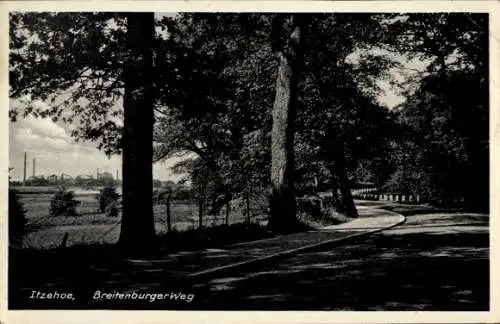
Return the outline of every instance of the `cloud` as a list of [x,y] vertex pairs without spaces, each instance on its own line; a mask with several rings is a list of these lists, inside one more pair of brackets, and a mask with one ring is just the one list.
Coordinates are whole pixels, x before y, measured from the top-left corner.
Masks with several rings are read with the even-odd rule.
[[[65,128],[60,124],[54,122],[50,119],[46,118],[36,118],[30,116],[10,124],[10,139],[9,146],[10,156],[9,158],[11,166],[15,167],[14,171],[12,175],[14,179],[22,179],[22,168],[25,151],[28,155],[28,169],[31,170],[31,160],[35,157],[37,166],[37,174],[42,174],[46,175],[54,173],[58,174],[62,172],[71,174],[75,173],[78,174],[82,169],[86,171],[88,166],[93,169],[93,162],[103,163],[102,158],[106,159],[106,157],[96,149],[80,143],[75,143]],[[40,102],[33,102],[32,105],[43,109],[45,104]],[[27,171],[30,175],[32,171]]]
[[43,137],[50,138],[69,139],[69,136],[64,128],[59,125],[55,123],[50,119],[44,118],[40,118],[28,117],[20,123],[21,129],[29,129],[34,134]]
[[[36,159],[36,175],[45,175],[65,173],[74,176],[85,174],[95,174],[97,170],[111,172],[114,176],[118,170],[121,179],[121,156],[113,156],[109,158],[102,152],[97,149],[93,143],[83,142],[77,144],[69,134],[69,125],[55,123],[50,119],[27,117],[10,124],[9,135],[9,166],[14,167],[11,175],[14,180],[22,180],[23,175],[24,153],[28,154],[27,176],[32,175],[32,159]],[[154,178],[164,180],[170,179],[177,181],[182,175],[172,175],[170,168],[179,158],[173,158],[172,160],[155,164],[153,168]]]
[[44,119],[31,117],[28,117],[15,123],[11,123],[12,128],[11,131],[11,139],[13,144],[21,149],[41,151],[64,151],[71,145],[71,139],[64,128],[48,119]]

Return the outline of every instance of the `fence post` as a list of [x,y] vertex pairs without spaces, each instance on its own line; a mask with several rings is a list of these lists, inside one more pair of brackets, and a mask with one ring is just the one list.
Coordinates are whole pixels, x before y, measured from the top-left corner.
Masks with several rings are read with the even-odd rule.
[[167,192],[166,205],[167,223],[167,227],[169,234],[171,231],[171,212],[170,205],[171,197],[172,193],[170,189],[168,193]]
[[69,234],[67,233],[69,232],[65,232],[63,239],[60,245],[61,249],[62,248],[66,247]]
[[202,230],[203,226],[203,211],[204,197],[202,196],[200,196],[199,199],[198,214],[199,220],[199,229]]

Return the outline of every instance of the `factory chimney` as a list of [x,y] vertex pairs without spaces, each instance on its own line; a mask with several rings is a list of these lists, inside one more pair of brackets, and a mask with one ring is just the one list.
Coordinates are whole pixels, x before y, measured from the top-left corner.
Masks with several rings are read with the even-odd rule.
[[24,156],[24,163],[23,180],[23,184],[27,183],[26,182],[26,173],[27,169],[26,171],[27,165],[27,154],[25,151]]
[[35,178],[36,174],[36,161],[34,157],[33,160],[33,171],[32,169],[33,175],[33,179]]

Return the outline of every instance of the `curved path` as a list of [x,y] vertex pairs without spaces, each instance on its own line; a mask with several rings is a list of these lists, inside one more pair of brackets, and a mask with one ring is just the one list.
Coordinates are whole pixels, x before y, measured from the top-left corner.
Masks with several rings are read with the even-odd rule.
[[[197,281],[226,275],[230,272],[240,272],[264,264],[271,264],[279,259],[303,252],[324,249],[388,229],[403,223],[405,219],[402,215],[374,207],[360,207],[358,209],[360,217],[349,222],[337,225],[328,226],[311,231],[278,236],[273,238],[231,245],[217,249],[207,249],[202,251],[182,252],[171,254],[159,259],[151,260],[129,260],[129,270],[121,274],[126,277],[128,282],[134,283],[129,288],[133,290],[142,289],[148,290],[160,287],[166,275],[170,278],[180,278]],[[135,276],[142,277],[145,271],[149,273],[148,282],[135,282],[130,278]],[[118,280],[119,274],[113,274],[113,281]]]
[[[286,310],[303,311],[307,310],[372,311],[489,311],[490,305],[489,216],[481,214],[434,211],[424,207],[392,204],[392,209],[406,216],[404,224],[354,242],[346,242],[332,249],[325,249],[297,254],[273,263],[240,273],[234,273],[226,277],[220,276],[199,285],[197,291],[198,309],[211,310]],[[379,203],[358,201],[357,206],[380,205]]]

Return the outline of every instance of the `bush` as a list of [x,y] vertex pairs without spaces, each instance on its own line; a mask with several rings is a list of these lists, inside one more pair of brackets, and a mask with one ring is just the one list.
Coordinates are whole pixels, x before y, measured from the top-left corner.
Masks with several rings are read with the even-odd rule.
[[67,191],[64,187],[60,187],[52,199],[50,203],[50,209],[49,211],[51,216],[77,216],[76,210],[76,206],[81,203],[74,198],[74,191]]
[[12,189],[9,189],[9,243],[16,243],[22,240],[25,231],[26,219],[24,206],[20,200],[16,190]]
[[313,224],[315,226],[319,225],[324,226],[343,223],[348,221],[349,217],[337,212],[334,205],[333,196],[329,195],[326,195],[321,197],[317,196],[308,196],[297,199],[297,212],[300,220],[309,225]]
[[322,208],[322,201],[320,197],[314,196],[310,196],[298,199],[297,200],[297,210],[299,214],[306,214],[311,216],[314,218],[321,218]]
[[107,205],[105,209],[105,212],[108,217],[117,217],[118,215],[118,201],[109,199],[111,200],[108,200]]
[[99,211],[106,214],[108,216],[113,217],[118,216],[118,202],[120,195],[116,191],[115,187],[108,186],[100,190],[100,192],[96,197],[98,201],[99,207]]
[[179,188],[178,190],[174,190],[172,194],[172,200],[176,200],[187,201],[192,199],[192,193],[190,189],[184,188]]

